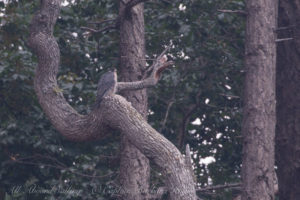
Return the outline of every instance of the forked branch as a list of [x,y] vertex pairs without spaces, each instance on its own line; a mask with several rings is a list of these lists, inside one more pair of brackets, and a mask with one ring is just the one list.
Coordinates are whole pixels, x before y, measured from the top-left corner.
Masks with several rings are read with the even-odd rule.
[[168,46],[157,58],[153,63],[151,67],[149,67],[147,71],[146,71],[142,80],[141,81],[129,82],[118,82],[117,87],[117,92],[120,92],[124,90],[134,90],[146,88],[151,87],[156,85],[159,80],[160,77],[162,72],[168,67],[174,64],[175,63],[171,61],[167,61],[167,57],[165,55],[166,51],[170,49],[169,48]]

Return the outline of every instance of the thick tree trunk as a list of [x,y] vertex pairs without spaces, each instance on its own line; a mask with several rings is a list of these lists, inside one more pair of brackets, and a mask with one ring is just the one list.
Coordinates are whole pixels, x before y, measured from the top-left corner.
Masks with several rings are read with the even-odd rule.
[[278,51],[277,64],[277,83],[276,87],[277,105],[276,147],[276,158],[278,169],[279,194],[279,198],[282,199],[296,200],[300,199],[300,116],[300,36],[300,0],[280,0],[279,9],[278,28],[279,26],[278,35],[279,38],[293,38],[293,40],[278,43],[277,53]]
[[[144,26],[143,3],[141,3],[128,10],[126,10],[125,2],[129,2],[130,0],[125,1],[120,1],[119,11],[120,23],[120,72],[121,80],[127,82],[138,81],[142,76],[142,72],[145,68],[145,49]],[[120,174],[120,182],[121,186],[124,191],[121,198],[125,200],[129,199],[132,200],[137,200],[148,199],[148,195],[150,176],[150,171],[149,160],[135,147],[130,143],[125,135],[121,138],[121,151]],[[133,91],[124,91],[122,94],[143,117],[147,120],[147,96],[146,89]]]
[[276,120],[275,111],[275,80],[276,54],[275,35],[274,30],[276,27],[276,14],[277,6],[275,0],[247,0],[247,11],[246,42],[245,63],[246,73],[244,97],[243,124],[242,123],[243,145],[243,161],[242,170],[243,188],[242,199],[253,200],[263,200],[274,199],[274,149],[275,127]]

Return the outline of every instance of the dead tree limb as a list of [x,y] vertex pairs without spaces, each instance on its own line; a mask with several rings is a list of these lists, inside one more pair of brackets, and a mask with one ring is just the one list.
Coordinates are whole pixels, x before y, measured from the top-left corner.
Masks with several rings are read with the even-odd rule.
[[145,74],[145,76],[148,75],[148,77],[140,81],[130,82],[118,82],[117,87],[117,93],[122,91],[125,90],[134,90],[146,88],[154,86],[158,81],[162,72],[168,67],[174,64],[172,61],[167,61],[167,59],[165,56],[166,51],[170,48],[167,47],[157,58],[154,62],[152,66],[148,68],[148,69]]
[[241,190],[241,183],[232,183],[228,184],[220,185],[210,186],[206,187],[197,189],[197,192],[204,192],[213,190],[217,190],[231,188],[235,188],[239,190]]
[[82,26],[81,29],[86,30],[93,33],[99,33],[114,29],[117,29],[117,25],[115,24],[110,24],[112,25],[108,25],[100,29],[96,29],[88,27]]
[[218,9],[219,12],[228,13],[235,13],[243,15],[247,15],[247,12],[243,10],[230,10]]

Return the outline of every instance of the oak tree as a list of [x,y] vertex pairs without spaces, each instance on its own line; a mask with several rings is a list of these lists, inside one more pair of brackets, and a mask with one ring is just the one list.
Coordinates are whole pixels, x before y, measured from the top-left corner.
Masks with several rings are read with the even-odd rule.
[[[195,187],[191,171],[183,156],[174,145],[148,125],[140,114],[122,97],[113,93],[103,96],[99,106],[95,106],[91,112],[85,116],[78,113],[68,104],[57,84],[56,78],[60,60],[60,54],[58,45],[53,35],[53,29],[59,14],[61,0],[45,0],[41,2],[40,10],[35,15],[32,21],[29,44],[37,55],[38,61],[34,83],[36,93],[42,108],[56,129],[68,139],[76,141],[85,141],[99,139],[105,136],[111,129],[116,130],[125,135],[127,140],[138,149],[147,157],[153,160],[159,167],[166,179],[166,184],[171,199],[196,199]],[[163,52],[154,63],[150,71],[150,77],[140,81],[132,82],[121,82],[116,85],[116,91],[141,89],[156,84],[160,74],[160,70],[170,64],[163,57],[165,52]],[[103,87],[100,83],[99,87]],[[125,18],[127,13],[124,13]]]

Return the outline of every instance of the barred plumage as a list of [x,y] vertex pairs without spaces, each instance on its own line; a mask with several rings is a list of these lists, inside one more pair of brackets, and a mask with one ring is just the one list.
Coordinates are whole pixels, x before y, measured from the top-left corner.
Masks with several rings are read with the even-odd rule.
[[102,75],[98,83],[96,100],[95,105],[96,106],[98,107],[99,106],[101,102],[103,97],[106,96],[114,94],[116,92],[117,80],[117,75],[116,70],[112,71],[109,71]]

